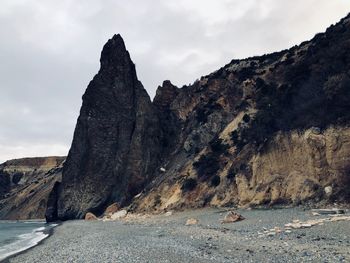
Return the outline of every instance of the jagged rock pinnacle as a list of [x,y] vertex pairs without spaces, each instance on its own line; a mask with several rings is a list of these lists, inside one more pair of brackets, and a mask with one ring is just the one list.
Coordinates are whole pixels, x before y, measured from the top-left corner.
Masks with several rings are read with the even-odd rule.
[[58,197],[52,199],[48,205],[48,216],[49,220],[83,218],[87,212],[92,212],[98,215],[102,213],[105,206],[116,202],[121,205],[127,203],[133,196],[141,191],[146,183],[151,179],[158,164],[158,149],[153,146],[159,145],[158,140],[159,136],[158,121],[148,95],[136,75],[135,67],[120,35],[114,35],[104,46],[101,55],[101,69],[90,83],[83,97],[83,103],[77,123],[71,148],[64,167],[61,184],[52,195]]
[[115,34],[112,38],[108,40],[106,44],[105,44],[101,53],[101,57],[100,59],[101,65],[101,69],[107,68],[112,66],[112,67],[119,64],[128,64],[132,63],[129,53],[126,48],[124,41],[120,34]]

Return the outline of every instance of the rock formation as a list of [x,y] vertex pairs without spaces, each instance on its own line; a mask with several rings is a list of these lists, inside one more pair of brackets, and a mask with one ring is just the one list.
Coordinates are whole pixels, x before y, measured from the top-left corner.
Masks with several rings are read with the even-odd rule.
[[2,190],[2,194],[0,194],[0,219],[16,220],[25,219],[44,219],[49,194],[51,191],[55,182],[61,179],[61,166],[65,158],[66,157],[39,157],[35,158],[27,158],[12,160],[6,162],[0,165],[0,190]]
[[174,117],[165,125],[176,128],[177,140],[176,147],[164,162],[165,173],[150,184],[145,192],[133,202],[131,208],[137,210],[158,210],[190,207],[239,205],[244,206],[287,204],[320,204],[330,202],[350,202],[350,163],[348,157],[350,153],[349,141],[350,105],[350,15],[322,34],[318,34],[311,40],[287,50],[267,55],[240,60],[234,60],[214,73],[203,77],[192,85],[181,88],[169,98],[170,92],[164,93],[161,86],[154,102],[166,101],[162,109]]
[[350,148],[350,17],[348,16],[322,34],[318,34],[311,40],[287,50],[267,55],[240,60],[234,60],[212,74],[202,77],[191,85],[178,88],[166,81],[158,89],[153,104],[136,76],[135,68],[120,36],[115,36],[106,43],[101,56],[101,68],[86,90],[71,149],[64,167],[62,183],[53,190],[48,209],[48,218],[61,219],[83,218],[88,211],[100,216],[108,205],[116,203],[120,206],[131,204],[130,210],[158,210],[206,206],[243,205],[308,204],[335,202],[348,202],[350,198],[349,160]]
[[[120,35],[116,35],[106,43],[102,51],[100,60],[101,66],[99,72],[90,83],[83,97],[83,102],[75,130],[72,144],[63,171],[63,178],[58,190],[57,211],[57,219],[83,218],[88,211],[98,215],[102,214],[107,205],[116,202],[121,205],[128,202],[134,195],[138,194],[153,177],[159,158],[159,125],[155,110],[146,91],[137,77],[134,65]],[[54,203],[50,205],[50,209],[56,204]],[[48,214],[51,219],[55,217]]]

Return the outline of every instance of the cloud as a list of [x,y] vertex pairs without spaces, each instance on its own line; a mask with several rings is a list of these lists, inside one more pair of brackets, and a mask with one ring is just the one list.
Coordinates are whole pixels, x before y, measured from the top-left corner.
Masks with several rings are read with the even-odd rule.
[[331,1],[327,0],[223,0],[219,1],[201,0],[149,0],[145,1],[137,0],[83,0],[2,0],[0,12],[0,57],[1,61],[0,66],[0,162],[17,157],[67,154],[70,145],[81,102],[81,97],[87,85],[99,68],[99,58],[102,46],[114,33],[121,33],[137,67],[138,76],[151,96],[154,96],[156,88],[164,79],[169,79],[179,86],[190,83],[201,76],[210,73],[233,59],[262,54],[287,48],[310,38],[316,33],[324,31],[329,25],[336,22],[350,11],[350,2],[346,0]]

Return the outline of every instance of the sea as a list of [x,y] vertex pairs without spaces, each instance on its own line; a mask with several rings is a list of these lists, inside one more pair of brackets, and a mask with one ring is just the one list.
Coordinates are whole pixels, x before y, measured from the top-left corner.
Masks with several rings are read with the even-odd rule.
[[10,256],[18,253],[28,249],[38,244],[39,242],[48,237],[51,231],[58,224],[48,224],[44,221],[0,221],[0,261],[1,261]]

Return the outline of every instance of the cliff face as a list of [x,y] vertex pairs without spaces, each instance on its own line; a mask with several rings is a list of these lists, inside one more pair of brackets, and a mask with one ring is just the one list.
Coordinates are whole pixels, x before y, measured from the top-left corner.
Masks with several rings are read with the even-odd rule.
[[316,35],[314,39],[287,50],[272,54],[240,60],[235,60],[210,75],[203,77],[192,85],[181,88],[169,98],[170,92],[165,92],[160,88],[154,102],[168,101],[162,110],[174,116],[167,126],[176,127],[178,140],[175,148],[163,164],[167,171],[151,184],[142,195],[134,200],[132,208],[136,210],[158,210],[188,207],[201,207],[207,205],[234,205],[317,204],[338,201],[347,203],[350,199],[349,157],[350,81],[350,17],[346,17],[336,25],[329,28],[325,33]]
[[[57,206],[57,219],[83,218],[88,211],[98,214],[102,213],[104,208],[111,202],[126,203],[143,189],[146,183],[152,178],[159,159],[159,124],[154,108],[147,93],[137,78],[134,65],[120,35],[116,35],[104,45],[100,60],[101,67],[98,73],[90,83],[83,97],[83,102],[75,130],[73,142],[64,166],[62,182],[57,189],[57,204],[54,202],[48,206],[51,212],[53,207]],[[49,214],[47,216],[54,219],[56,217]]]
[[47,213],[48,220],[81,218],[89,211],[100,215],[108,204],[117,202],[121,205],[131,204],[130,209],[141,211],[149,211],[190,207],[233,205],[318,204],[338,201],[347,203],[350,199],[349,159],[350,149],[350,17],[346,17],[337,24],[313,39],[287,50],[263,56],[233,61],[212,74],[203,77],[192,85],[179,88],[166,81],[159,87],[152,103],[136,76],[135,68],[120,36],[115,36],[104,46],[101,57],[101,68],[86,90],[71,149],[64,167],[62,183],[56,184],[50,196]]
[[302,202],[310,200],[320,202],[325,200],[334,201],[340,201],[344,202],[349,201],[350,193],[349,185],[350,181],[349,173],[350,169],[349,155],[350,151],[350,128],[346,127],[332,126],[320,132],[314,129],[309,129],[303,132],[280,133],[273,138],[267,145],[264,153],[254,155],[251,160],[252,178],[248,181],[244,176],[239,175],[236,180],[239,199],[239,203],[243,205],[247,203],[254,205],[287,203],[298,204]]
[[27,158],[12,160],[6,162],[0,165],[0,185],[3,190],[0,196],[0,219],[5,219],[12,220],[45,218],[45,211],[46,209],[48,196],[52,189],[54,183],[60,179],[61,167],[65,157],[40,157],[36,158]]

